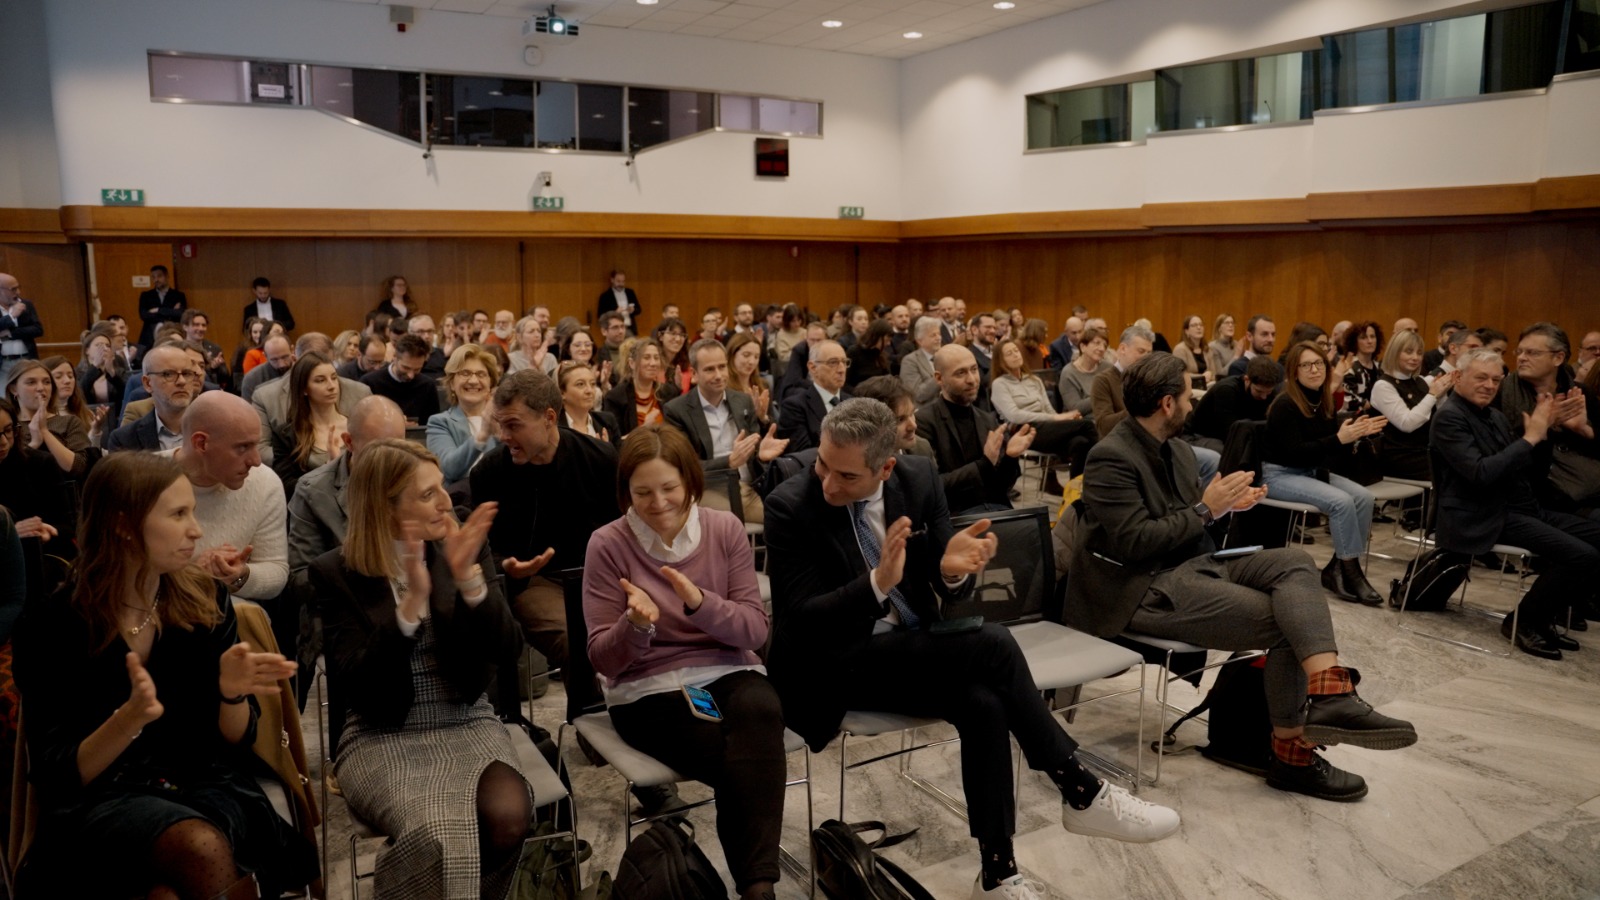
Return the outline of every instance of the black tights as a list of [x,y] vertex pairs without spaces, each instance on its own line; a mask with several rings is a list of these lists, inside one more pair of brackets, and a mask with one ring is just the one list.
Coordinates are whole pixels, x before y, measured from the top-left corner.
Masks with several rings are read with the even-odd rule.
[[226,836],[207,820],[195,818],[181,821],[165,829],[154,842],[152,857],[156,886],[148,895],[157,900],[176,898],[180,900],[212,900],[216,898],[254,898],[258,896],[251,878],[238,873],[232,848]]
[[476,792],[476,803],[482,871],[486,873],[494,871],[518,854],[528,831],[532,814],[530,791],[519,772],[504,763],[496,761],[490,763],[479,776]]

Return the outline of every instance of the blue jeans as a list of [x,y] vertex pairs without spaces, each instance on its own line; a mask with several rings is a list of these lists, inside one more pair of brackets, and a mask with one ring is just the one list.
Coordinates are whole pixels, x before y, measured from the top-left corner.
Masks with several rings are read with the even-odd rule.
[[1198,479],[1202,493],[1219,471],[1221,458],[1219,453],[1203,446],[1191,445],[1198,467]]
[[1328,516],[1336,558],[1351,559],[1360,557],[1367,545],[1374,508],[1374,496],[1364,487],[1340,475],[1330,473],[1328,482],[1320,481],[1311,474],[1312,470],[1292,468],[1264,462],[1262,466],[1264,480],[1269,489],[1267,498],[1312,505]]

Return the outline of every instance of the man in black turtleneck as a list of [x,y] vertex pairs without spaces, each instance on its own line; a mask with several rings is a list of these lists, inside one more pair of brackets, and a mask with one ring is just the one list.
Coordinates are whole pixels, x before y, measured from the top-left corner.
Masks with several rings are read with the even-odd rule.
[[948,508],[957,516],[964,512],[1011,509],[1009,495],[1020,474],[1018,459],[1031,445],[1035,431],[1027,424],[1008,434],[993,413],[975,406],[981,382],[977,360],[968,348],[951,344],[943,347],[934,356],[935,379],[940,387],[940,395],[917,411],[917,433],[933,446],[944,485]]

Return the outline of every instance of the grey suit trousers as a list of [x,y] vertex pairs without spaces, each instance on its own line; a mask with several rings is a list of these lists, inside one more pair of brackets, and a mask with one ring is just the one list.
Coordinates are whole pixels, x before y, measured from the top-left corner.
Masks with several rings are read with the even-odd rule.
[[1326,598],[1310,556],[1296,548],[1276,548],[1233,560],[1217,561],[1205,553],[1155,577],[1128,625],[1134,631],[1220,650],[1268,650],[1265,683],[1270,717],[1275,726],[1293,728],[1303,724],[1308,680],[1299,662],[1313,655],[1337,650]]

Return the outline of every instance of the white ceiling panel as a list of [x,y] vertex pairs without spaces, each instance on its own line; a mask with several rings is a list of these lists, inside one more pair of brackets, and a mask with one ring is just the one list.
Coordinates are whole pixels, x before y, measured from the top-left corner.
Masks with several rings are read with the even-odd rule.
[[[555,0],[557,14],[591,26],[686,34],[784,46],[800,46],[893,58],[903,58],[1100,2],[1104,0],[1017,0],[1014,10],[994,10],[992,0],[719,0],[661,0],[660,4],[642,5],[633,0]],[[521,19],[546,12],[552,0],[329,0],[339,2],[414,6],[423,9]],[[922,39],[906,39],[901,36],[906,30],[923,32]],[[823,28],[824,20],[841,20],[842,28]]]

